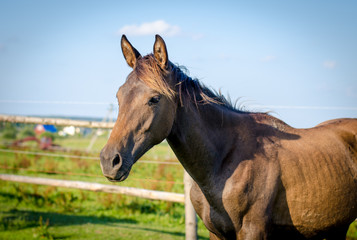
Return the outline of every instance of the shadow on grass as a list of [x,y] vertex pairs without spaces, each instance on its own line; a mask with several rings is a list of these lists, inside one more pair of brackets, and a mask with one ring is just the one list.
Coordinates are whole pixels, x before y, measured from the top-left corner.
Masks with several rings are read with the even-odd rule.
[[51,225],[54,226],[83,225],[81,224],[105,224],[105,225],[117,223],[134,224],[138,221],[131,219],[125,219],[110,217],[105,217],[78,215],[71,215],[51,212],[33,211],[21,210],[14,209],[7,211],[0,211],[0,215],[7,216],[2,218],[2,221],[13,220],[19,219],[31,223],[37,223],[33,225],[33,224],[26,225],[26,227],[32,227],[36,225],[41,216],[44,220],[49,219]]
[[[138,225],[136,220],[124,218],[90,216],[80,215],[71,215],[51,212],[35,211],[21,210],[13,209],[8,211],[0,211],[0,216],[3,216],[1,222],[3,230],[20,229],[38,227],[38,222],[41,216],[43,220],[49,219],[50,226],[65,226],[76,225],[91,224],[112,225],[112,227],[129,229],[146,231],[170,235],[183,237],[186,235],[181,232],[158,229],[145,227]],[[70,236],[63,236],[61,237],[57,237],[54,239],[64,239]],[[209,239],[200,236],[200,239]],[[15,222],[21,222],[16,224]]]

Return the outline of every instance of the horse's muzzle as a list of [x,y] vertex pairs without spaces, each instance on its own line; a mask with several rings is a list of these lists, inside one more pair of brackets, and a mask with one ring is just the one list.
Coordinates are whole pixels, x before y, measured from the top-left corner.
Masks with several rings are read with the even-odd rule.
[[110,181],[115,182],[124,181],[128,176],[130,171],[130,167],[129,169],[123,167],[123,161],[119,153],[114,153],[105,148],[102,149],[100,156],[101,168],[104,176]]

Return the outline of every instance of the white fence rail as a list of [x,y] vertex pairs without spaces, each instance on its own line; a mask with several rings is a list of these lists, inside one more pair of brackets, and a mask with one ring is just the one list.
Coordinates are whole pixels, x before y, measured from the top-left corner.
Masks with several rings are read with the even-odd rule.
[[64,180],[25,176],[8,174],[0,174],[0,178],[1,180],[17,182],[51,186],[58,187],[72,188],[97,192],[101,192],[121,194],[138,197],[154,200],[160,200],[173,202],[184,203],[185,201],[184,194],[174,193],[159,191],[142,189],[130,187],[118,186],[103,184],[78,181]]

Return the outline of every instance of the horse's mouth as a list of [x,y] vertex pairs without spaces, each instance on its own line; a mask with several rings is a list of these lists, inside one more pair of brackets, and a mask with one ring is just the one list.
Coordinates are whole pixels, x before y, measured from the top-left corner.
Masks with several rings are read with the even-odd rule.
[[118,172],[114,178],[110,176],[106,176],[107,179],[111,182],[121,182],[125,180],[129,175],[129,172],[131,171],[127,171],[122,174],[118,175]]

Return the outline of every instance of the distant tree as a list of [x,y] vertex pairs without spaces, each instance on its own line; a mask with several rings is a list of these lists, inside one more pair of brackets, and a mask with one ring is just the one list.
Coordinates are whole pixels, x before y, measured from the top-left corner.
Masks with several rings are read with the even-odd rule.
[[49,132],[44,132],[39,136],[42,138],[46,137],[47,138],[51,138],[53,142],[55,140],[56,134]]
[[14,124],[10,123],[6,123],[4,128],[2,132],[2,137],[6,139],[16,139],[17,131],[17,130]]
[[23,139],[21,138],[31,137],[35,136],[35,132],[32,126],[25,126],[19,133],[19,138],[20,138]]

